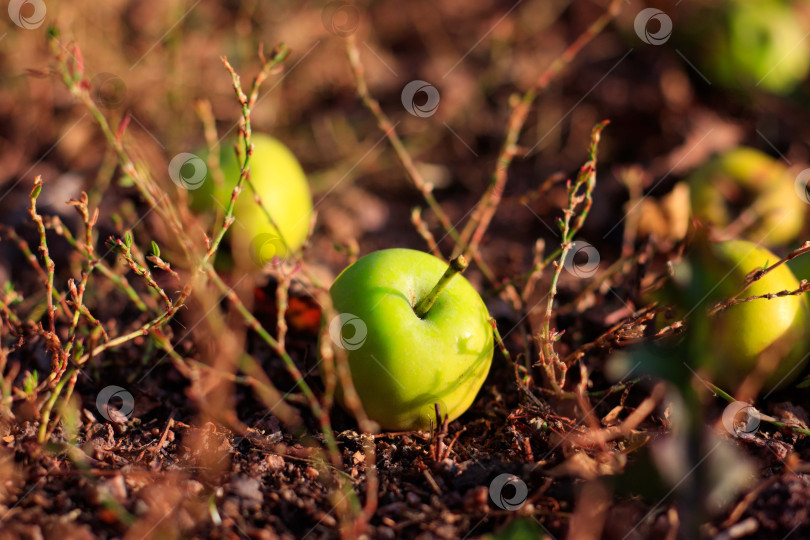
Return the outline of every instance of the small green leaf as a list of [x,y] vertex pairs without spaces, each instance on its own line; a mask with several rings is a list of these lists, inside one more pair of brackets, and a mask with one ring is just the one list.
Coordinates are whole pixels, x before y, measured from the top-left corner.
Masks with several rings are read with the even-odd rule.
[[155,241],[152,241],[152,250],[154,254],[156,257],[160,257],[160,251],[159,247]]
[[127,247],[127,248],[131,248],[133,241],[131,231],[126,231],[124,238],[124,242]]
[[23,386],[24,392],[28,395],[33,395],[35,390],[38,385],[38,373],[35,369],[32,373],[28,373],[25,378],[23,382]]

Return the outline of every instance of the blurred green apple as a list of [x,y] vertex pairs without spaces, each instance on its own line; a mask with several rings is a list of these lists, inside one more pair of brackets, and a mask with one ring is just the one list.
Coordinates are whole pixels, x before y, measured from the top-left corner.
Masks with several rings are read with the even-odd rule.
[[752,297],[797,290],[801,284],[789,267],[783,264],[768,273],[745,289],[746,277],[750,272],[776,263],[781,258],[764,248],[747,240],[732,240],[724,242],[709,242],[704,229],[697,229],[685,257],[672,267],[672,277],[663,287],[648,294],[647,300],[668,308],[656,316],[655,330],[661,330],[683,319],[687,321],[685,331],[669,333],[669,337],[647,343],[635,349],[632,355],[625,357],[617,355],[614,376],[626,376],[632,364],[641,364],[640,371],[669,380],[682,387],[689,385],[695,370],[702,369],[717,385],[733,393],[745,378],[756,371],[762,389],[769,390],[783,387],[800,375],[810,356],[810,300],[804,295],[787,295],[770,299],[760,298],[734,303],[723,309],[717,309],[733,298],[739,301]]
[[[770,299],[759,299],[731,306],[716,316],[717,330],[717,342],[722,345],[718,355],[720,380],[732,382],[751,372],[767,348],[779,357],[778,364],[765,381],[765,387],[769,389],[785,385],[798,376],[810,353],[808,327],[810,320],[807,299],[803,296],[786,296]],[[757,267],[765,267],[778,261],[779,257],[769,251],[750,242],[738,240],[714,244],[715,251],[722,265],[729,268],[726,279],[732,286],[726,290],[741,289],[746,275]],[[799,289],[799,282],[787,266],[782,265],[752,284],[741,296],[741,298]]]
[[[270,136],[254,132],[252,136],[253,152],[250,162],[250,178],[264,206],[277,225],[278,230],[271,224],[262,208],[256,203],[251,189],[245,183],[234,210],[235,222],[231,225],[229,233],[234,259],[241,264],[254,264],[262,266],[277,256],[282,259],[301,247],[306,240],[313,208],[311,194],[305,173],[293,153],[281,142]],[[238,181],[244,156],[243,147],[239,146],[239,156],[234,150],[234,140],[221,144],[220,163],[225,182],[216,186],[209,171],[203,183],[191,192],[195,209],[224,211],[228,204],[233,190]]]
[[715,79],[725,86],[759,88],[778,94],[786,94],[799,85],[807,76],[810,65],[810,41],[805,39],[810,28],[803,27],[800,17],[791,3],[783,0],[736,0],[726,3],[720,14],[721,24],[715,24],[702,33],[702,40],[708,41],[710,53],[706,56],[710,79]]
[[[330,322],[330,337],[337,346],[345,349],[354,385],[367,415],[386,430],[407,430],[429,428],[436,418],[434,404],[438,403],[442,413],[452,420],[458,417],[470,406],[488,374],[493,354],[493,334],[486,306],[471,284],[461,275],[448,279],[448,265],[430,254],[408,249],[386,249],[366,255],[345,269],[331,285],[330,294],[335,308],[340,314]],[[424,298],[436,298],[432,305],[425,304]],[[438,296],[429,294],[438,290]]]
[[[762,298],[735,304],[703,320],[707,366],[717,384],[728,389],[735,389],[746,376],[758,369],[762,372],[763,388],[768,390],[785,386],[800,374],[810,355],[810,335],[807,330],[810,323],[810,307],[805,296],[795,295],[766,299]],[[695,289],[708,291],[702,296],[712,301],[734,297],[743,289],[746,275],[758,268],[768,267],[780,259],[768,250],[748,241],[733,240],[725,242],[707,244],[708,252],[700,257],[693,257],[688,271],[693,275],[692,283],[700,283]],[[786,265],[781,265],[755,282],[739,295],[740,299],[799,288],[799,282]],[[681,269],[676,267],[676,280]]]
[[738,218],[742,237],[766,245],[782,245],[794,240],[801,230],[807,206],[795,193],[794,180],[788,170],[778,161],[755,149],[740,147],[719,156],[700,167],[689,176],[690,196],[693,217],[720,228],[725,228]]

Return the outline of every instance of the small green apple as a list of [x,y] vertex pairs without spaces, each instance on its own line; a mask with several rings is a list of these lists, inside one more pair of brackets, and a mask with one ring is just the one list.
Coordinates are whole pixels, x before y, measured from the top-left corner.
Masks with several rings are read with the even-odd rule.
[[[766,360],[777,363],[764,380],[763,389],[773,389],[786,385],[798,376],[810,355],[810,342],[808,332],[810,317],[807,299],[803,296],[784,296],[770,299],[757,299],[733,305],[709,318],[711,351],[707,352],[713,361],[710,367],[718,383],[732,389],[757,368],[760,361]],[[779,258],[768,250],[748,241],[734,240],[708,245],[715,260],[703,267],[693,267],[693,272],[706,272],[703,278],[713,281],[719,294],[726,297],[734,296],[743,289],[746,275],[754,270],[777,262]],[[745,298],[799,288],[799,282],[786,265],[781,265],[748,287],[738,298]]]
[[729,88],[738,86],[757,87],[778,94],[787,94],[806,78],[810,67],[810,43],[805,39],[808,29],[803,26],[796,10],[787,2],[780,0],[736,0],[728,3],[721,14],[722,24],[715,24],[709,33],[703,34],[703,39],[708,39],[710,53],[706,55],[710,76]]
[[386,249],[366,255],[345,269],[332,284],[329,294],[339,315],[330,322],[330,336],[336,345],[346,350],[352,380],[366,413],[384,429],[393,430],[425,429],[435,422],[435,402],[450,420],[457,418],[470,406],[488,374],[493,354],[493,334],[486,306],[471,284],[462,276],[452,277],[460,268],[451,267],[432,255],[410,249]]
[[657,315],[654,328],[660,331],[686,318],[686,331],[667,332],[668,337],[645,344],[629,355],[617,355],[613,366],[618,374],[627,375],[631,362],[643,364],[641,371],[670,380],[678,385],[688,385],[696,369],[702,369],[714,383],[733,393],[748,376],[753,374],[765,390],[781,388],[799,376],[810,355],[810,335],[807,331],[810,323],[810,300],[803,295],[788,295],[771,298],[757,298],[740,302],[751,297],[797,290],[800,284],[787,265],[779,265],[745,288],[746,276],[757,269],[766,268],[780,260],[778,256],[763,247],[746,240],[710,242],[704,229],[698,228],[692,235],[689,248],[683,259],[673,266],[671,277],[661,288],[648,293],[646,299],[667,308]]
[[[234,259],[241,263],[262,265],[277,256],[283,258],[301,247],[306,240],[313,207],[311,194],[305,173],[295,156],[283,143],[270,136],[254,132],[252,136],[253,152],[250,162],[250,175],[251,181],[264,206],[277,225],[278,230],[271,224],[262,208],[255,202],[252,190],[245,183],[234,210],[235,222],[231,225],[229,233]],[[239,155],[234,150],[234,139],[221,145],[220,164],[224,177],[224,182],[216,187],[209,171],[203,184],[192,192],[194,206],[196,210],[210,209],[212,204],[218,205],[223,210],[228,206],[233,189],[239,180],[241,164],[244,160],[243,146],[238,147]],[[289,249],[281,241],[282,236]]]
[[[701,221],[723,228],[739,218],[742,222],[742,235],[747,239],[767,245],[782,245],[794,240],[802,228],[807,205],[795,193],[794,180],[788,170],[778,161],[755,149],[739,147],[715,158],[693,172],[688,179],[692,211],[693,215]],[[740,218],[742,212],[749,212],[751,219]]]

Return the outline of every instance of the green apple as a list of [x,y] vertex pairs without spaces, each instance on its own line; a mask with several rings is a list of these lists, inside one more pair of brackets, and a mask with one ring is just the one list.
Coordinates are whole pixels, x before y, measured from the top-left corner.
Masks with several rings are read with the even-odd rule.
[[715,158],[693,172],[688,179],[693,217],[724,229],[737,219],[744,238],[767,245],[782,245],[794,240],[802,228],[807,205],[796,195],[793,177],[780,162],[755,149],[739,147]]
[[709,54],[705,56],[710,77],[729,87],[745,86],[751,88],[760,88],[778,94],[786,94],[799,85],[807,76],[810,65],[810,43],[805,38],[809,28],[805,28],[795,8],[783,0],[737,0],[728,3],[720,15],[721,24],[715,24],[702,38],[709,41]]
[[352,380],[366,413],[385,430],[405,430],[429,428],[436,418],[434,404],[438,403],[442,413],[452,420],[458,417],[470,406],[488,374],[493,354],[493,334],[486,306],[471,284],[462,276],[453,277],[456,268],[427,253],[406,249],[386,249],[366,255],[345,269],[330,287],[330,296],[339,315],[331,321],[329,334],[335,344],[346,350]]
[[[686,318],[686,329],[662,340],[656,340],[636,348],[631,355],[617,355],[610,369],[615,369],[615,373],[626,377],[632,364],[641,364],[640,371],[670,380],[680,386],[688,384],[696,370],[701,369],[715,384],[733,393],[747,376],[754,374],[764,390],[780,389],[798,377],[810,357],[810,335],[807,331],[810,320],[810,300],[804,295],[789,295],[771,298],[757,298],[740,302],[751,297],[797,290],[801,284],[786,263],[765,274],[745,289],[746,276],[753,271],[773,265],[781,258],[763,247],[746,240],[710,242],[704,228],[695,230],[684,258],[673,266],[671,279],[661,288],[647,294],[646,300],[668,308],[657,314],[654,329],[659,331]],[[738,301],[729,304],[730,298]]]
[[[235,221],[229,231],[234,259],[241,263],[262,265],[277,256],[283,258],[301,247],[306,240],[313,208],[312,198],[306,176],[296,157],[283,143],[268,135],[252,133],[253,152],[250,162],[250,175],[251,181],[264,206],[277,225],[278,230],[270,223],[265,212],[255,201],[253,191],[245,183],[234,210]],[[222,211],[228,206],[233,189],[239,180],[241,164],[244,160],[244,149],[239,145],[239,156],[234,149],[234,140],[221,144],[220,163],[225,182],[216,186],[209,172],[204,183],[192,192],[195,209],[211,209],[211,205],[217,205]]]
[[[807,299],[803,296],[784,296],[770,299],[757,299],[733,305],[708,318],[709,351],[710,367],[718,384],[732,389],[756,369],[772,368],[764,378],[762,388],[771,389],[785,386],[800,374],[810,355],[810,342],[807,330],[810,319]],[[768,250],[749,241],[733,240],[708,245],[713,260],[702,266],[693,265],[692,272],[705,272],[702,278],[715,284],[713,294],[720,298],[731,298],[743,289],[746,275],[758,268],[766,267],[778,261],[779,257]],[[786,265],[781,265],[751,285],[737,298],[745,298],[799,288],[799,282]],[[757,365],[769,361],[771,366]]]

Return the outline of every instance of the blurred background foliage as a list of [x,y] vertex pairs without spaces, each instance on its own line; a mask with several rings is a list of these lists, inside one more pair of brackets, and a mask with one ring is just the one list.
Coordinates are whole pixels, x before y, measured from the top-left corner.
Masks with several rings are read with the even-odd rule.
[[[393,244],[422,247],[422,241],[407,223],[411,206],[422,203],[368,114],[356,98],[341,39],[333,31],[346,21],[325,20],[324,4],[309,2],[114,1],[101,3],[77,0],[47,2],[46,26],[25,31],[3,17],[0,47],[0,187],[0,209],[15,226],[24,215],[22,202],[38,173],[44,175],[53,206],[85,189],[103,193],[102,224],[128,190],[103,190],[119,180],[110,154],[90,119],[50,74],[52,68],[44,33],[47,23],[59,25],[64,41],[80,43],[89,77],[110,73],[124,84],[108,112],[113,118],[132,113],[127,142],[162,176],[172,155],[205,146],[194,100],[210,99],[221,137],[232,132],[238,118],[230,83],[218,58],[224,54],[242,74],[257,70],[256,47],[283,41],[293,49],[284,77],[266,86],[254,115],[254,127],[282,139],[303,162],[317,199],[322,196],[318,255],[329,258],[329,243],[358,239],[363,251]],[[721,19],[737,6],[735,2],[650,3],[672,18],[672,39],[660,46],[645,44],[633,33],[633,21],[642,4],[631,1],[608,28],[539,99],[520,142],[531,152],[515,161],[507,188],[506,211],[499,213],[484,249],[502,278],[530,264],[530,247],[538,236],[553,240],[553,223],[537,219],[559,205],[565,195],[562,187],[525,204],[519,198],[556,172],[571,173],[579,164],[590,127],[603,118],[611,118],[610,136],[603,139],[598,204],[582,233],[596,246],[616,252],[622,236],[618,209],[629,197],[615,169],[636,162],[647,170],[641,188],[655,199],[671,191],[676,181],[716,152],[744,143],[783,159],[795,169],[808,161],[808,126],[803,114],[810,102],[810,85],[801,77],[782,97],[750,84],[750,75],[718,76],[710,68],[725,29],[721,23],[696,33],[707,9]],[[459,2],[408,2],[382,1],[359,5],[356,32],[370,87],[395,122],[426,178],[434,184],[452,219],[461,220],[486,188],[504,132],[510,93],[526,88],[548,64],[606,8],[603,2]],[[414,79],[426,80],[438,88],[442,99],[434,117],[418,118],[406,113],[399,100],[402,86]],[[791,22],[810,29],[810,6],[802,2],[768,2],[792,10]],[[668,225],[648,202],[647,227],[665,237]],[[810,48],[805,39],[794,48]]]

